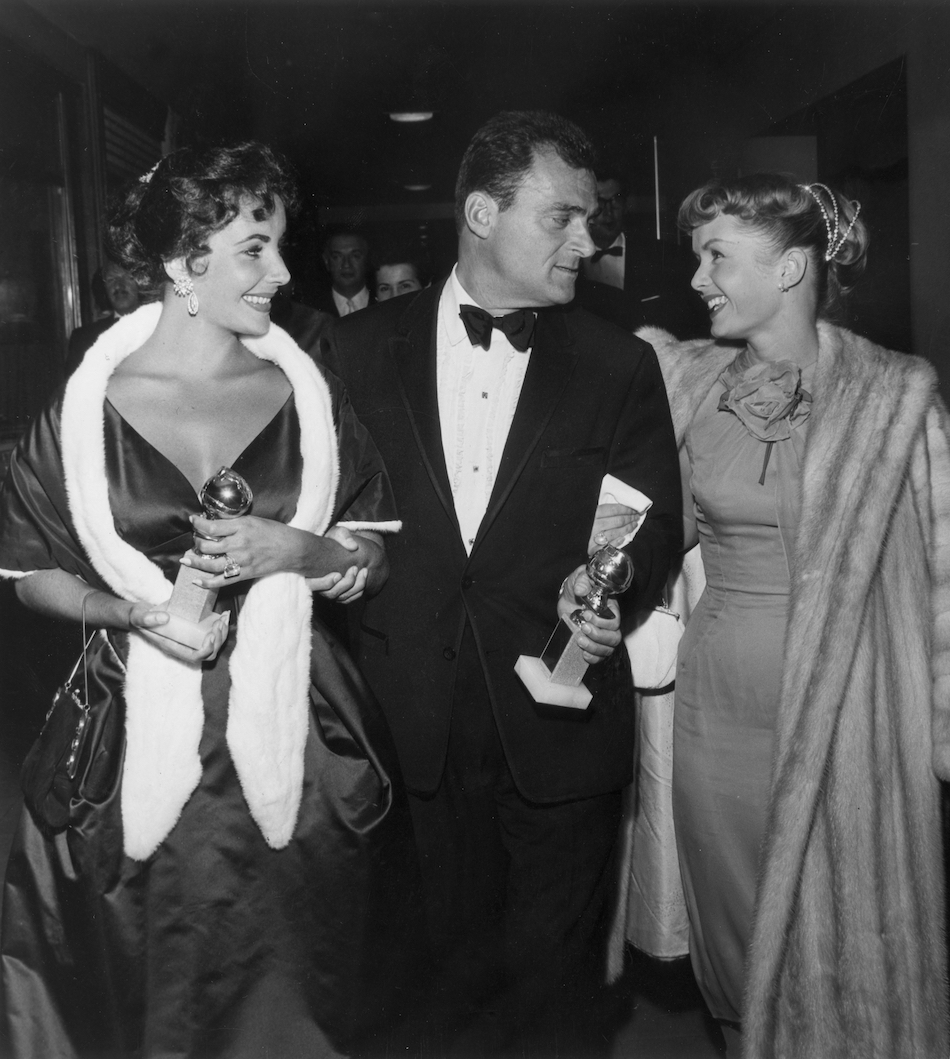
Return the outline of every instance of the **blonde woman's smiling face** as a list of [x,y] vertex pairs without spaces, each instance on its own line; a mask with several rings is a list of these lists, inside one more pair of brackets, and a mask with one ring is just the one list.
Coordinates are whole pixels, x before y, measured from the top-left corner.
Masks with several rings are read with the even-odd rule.
[[710,315],[711,333],[714,338],[754,340],[775,325],[783,308],[783,294],[780,288],[781,260],[765,235],[732,215],[719,214],[711,221],[693,230],[691,243],[699,265],[690,283],[703,299]]

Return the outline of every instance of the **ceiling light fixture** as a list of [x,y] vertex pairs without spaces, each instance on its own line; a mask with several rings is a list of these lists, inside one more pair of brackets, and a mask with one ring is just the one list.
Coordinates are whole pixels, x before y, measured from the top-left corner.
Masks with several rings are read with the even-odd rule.
[[414,192],[422,192],[430,189],[432,185],[427,183],[419,183],[417,184],[407,184],[403,185],[405,189]]
[[389,118],[393,121],[399,123],[415,123],[427,121],[432,119],[434,112],[430,111],[398,111],[389,113]]

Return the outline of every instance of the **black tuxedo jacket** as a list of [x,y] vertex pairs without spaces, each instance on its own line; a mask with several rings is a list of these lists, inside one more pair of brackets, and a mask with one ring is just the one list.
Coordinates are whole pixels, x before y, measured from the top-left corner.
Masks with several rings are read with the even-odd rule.
[[494,713],[509,767],[521,793],[534,803],[576,799],[618,789],[631,778],[634,724],[632,695],[613,695],[599,665],[587,674],[594,698],[588,711],[536,706],[513,670],[518,654],[539,655],[557,622],[556,603],[562,579],[584,561],[603,475],[611,473],[646,493],[655,503],[629,550],[637,577],[628,595],[646,603],[658,597],[682,534],[679,472],[669,409],[655,354],[649,345],[578,309],[546,309],[539,312],[533,352],[489,504],[469,556],[462,543],[443,454],[436,384],[435,326],[441,283],[410,298],[394,299],[338,322],[326,353],[327,366],[344,379],[356,411],[372,435],[386,462],[404,529],[386,542],[392,573],[382,592],[364,605],[357,651],[359,664],[382,705],[394,735],[408,787],[418,793],[432,792],[439,784],[445,758],[458,657],[466,622],[470,623]]

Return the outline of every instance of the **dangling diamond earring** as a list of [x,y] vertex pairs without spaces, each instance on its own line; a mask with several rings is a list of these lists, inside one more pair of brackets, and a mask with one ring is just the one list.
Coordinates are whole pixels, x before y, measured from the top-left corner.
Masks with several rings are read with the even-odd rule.
[[198,300],[190,277],[180,277],[174,280],[173,288],[176,296],[187,298],[187,308],[189,315],[193,317],[197,315],[199,308]]

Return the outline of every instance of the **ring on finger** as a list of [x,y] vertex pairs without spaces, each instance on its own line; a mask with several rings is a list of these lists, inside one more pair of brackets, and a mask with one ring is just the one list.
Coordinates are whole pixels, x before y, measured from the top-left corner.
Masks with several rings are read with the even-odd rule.
[[231,579],[240,575],[241,571],[241,566],[232,558],[223,552],[222,556],[226,561],[223,571],[223,576],[227,579]]

